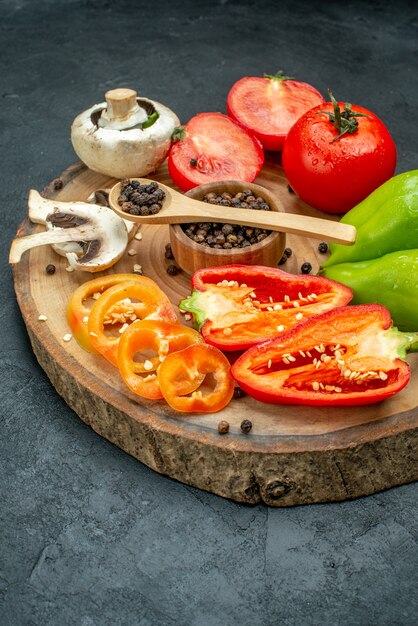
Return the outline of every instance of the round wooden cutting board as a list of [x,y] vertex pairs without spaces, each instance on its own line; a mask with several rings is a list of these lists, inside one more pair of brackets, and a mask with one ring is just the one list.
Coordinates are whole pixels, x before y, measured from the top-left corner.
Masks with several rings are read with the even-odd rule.
[[[349,499],[415,480],[418,476],[416,449],[418,417],[418,354],[408,357],[413,374],[410,383],[402,392],[383,403],[366,407],[325,407],[279,406],[261,403],[246,396],[232,401],[226,409],[217,414],[185,414],[173,412],[164,401],[149,401],[136,397],[124,385],[116,369],[102,358],[83,351],[73,339],[67,343],[62,338],[69,332],[65,315],[66,304],[73,289],[94,276],[84,272],[66,272],[67,261],[55,253],[49,245],[27,252],[14,270],[16,294],[36,357],[58,392],[81,419],[98,433],[161,474],[165,474],[182,482],[240,502],[253,504],[263,501],[269,505],[280,506]],[[180,299],[190,293],[190,277],[182,273],[176,276],[168,276],[164,249],[169,240],[168,226],[147,225],[140,228],[142,240],[133,239],[129,247],[136,250],[134,257],[127,254],[107,273],[132,272],[134,264],[140,264],[145,275],[155,280],[177,306]],[[96,190],[110,187],[115,181],[89,170],[80,163],[67,170],[44,190],[43,195],[62,201],[85,200]],[[278,195],[287,212],[324,216],[301,202],[289,190],[280,165],[269,160],[256,181]],[[318,251],[318,241],[287,235],[287,245],[294,253],[280,269],[299,274],[301,264],[309,260],[315,273],[323,256]],[[152,178],[172,186],[165,164]],[[218,434],[217,425],[222,418],[230,423],[230,433],[223,435]],[[240,422],[246,418],[252,420],[253,428],[249,434],[240,433]],[[25,221],[18,234],[25,234],[43,229]],[[47,275],[44,268],[51,262],[58,268],[54,275]],[[40,314],[47,315],[47,321],[38,321]]]

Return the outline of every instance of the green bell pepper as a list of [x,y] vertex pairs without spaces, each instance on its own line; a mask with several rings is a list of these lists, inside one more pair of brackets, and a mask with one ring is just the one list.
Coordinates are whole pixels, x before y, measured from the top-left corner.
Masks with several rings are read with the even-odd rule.
[[357,230],[356,242],[351,246],[336,244],[330,244],[331,255],[322,265],[323,269],[334,265],[374,259],[398,250],[418,249],[418,169],[395,176],[388,180],[342,218],[340,222],[354,225]]
[[355,294],[351,304],[377,303],[383,305],[390,311],[394,323],[400,330],[413,331],[418,330],[418,249],[393,252],[374,259],[349,263],[342,263],[321,269],[319,273],[327,278],[337,281],[351,288]]

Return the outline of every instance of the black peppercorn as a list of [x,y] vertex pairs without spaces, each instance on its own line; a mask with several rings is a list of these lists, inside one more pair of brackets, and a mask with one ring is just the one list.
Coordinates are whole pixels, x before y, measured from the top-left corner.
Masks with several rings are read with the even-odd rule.
[[118,200],[119,205],[121,206],[122,210],[133,215],[151,215],[155,214],[161,209],[163,200],[165,199],[165,193],[158,185],[155,181],[148,184],[142,184],[138,181],[125,179],[121,183],[121,191]]
[[46,273],[50,275],[54,274],[56,270],[56,269],[55,265],[51,264],[48,264],[46,267]]
[[241,430],[244,434],[248,434],[251,431],[252,427],[252,423],[250,420],[246,419],[242,421],[240,426]]
[[223,420],[221,420],[218,424],[218,432],[221,434],[225,434],[229,432],[229,424],[227,421]]
[[279,266],[284,264],[285,263],[286,263],[288,257],[284,255],[279,261],[278,264]]
[[190,166],[192,167],[196,167],[197,165],[197,160],[195,158],[191,158],[193,159],[190,159]]
[[301,269],[302,274],[308,274],[311,272],[312,268],[312,267],[311,263],[307,262],[306,262],[302,264]]
[[246,394],[239,386],[235,386],[233,396],[236,399],[238,399],[246,395]]
[[170,243],[169,243],[165,245],[165,258],[169,260],[175,259],[174,258],[174,257]]
[[284,255],[288,258],[292,256],[292,249],[290,248],[285,248],[284,253]]
[[[181,227],[187,236],[197,243],[212,248],[221,248],[226,249],[247,247],[265,239],[271,232],[264,229],[257,229],[246,227],[244,237],[244,227],[239,225],[208,223],[200,223],[196,225],[187,224]],[[202,200],[211,204],[216,204],[222,206],[235,206],[245,208],[249,207],[266,210],[270,210],[270,206],[260,197],[255,197],[248,188],[242,192],[238,192],[233,196],[228,192],[223,192],[219,194],[212,192],[205,195]],[[245,202],[246,197],[251,203]]]
[[174,264],[170,264],[167,268],[166,270],[169,275],[173,275],[174,276],[178,274],[181,270],[175,265]]
[[324,254],[328,252],[328,244],[325,242],[321,242],[318,246],[318,248],[319,252]]

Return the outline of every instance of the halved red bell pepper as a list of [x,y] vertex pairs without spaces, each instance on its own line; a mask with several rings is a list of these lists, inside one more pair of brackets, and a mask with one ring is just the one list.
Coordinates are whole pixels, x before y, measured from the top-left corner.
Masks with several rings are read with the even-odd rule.
[[161,392],[169,405],[176,410],[186,412],[217,412],[227,406],[234,394],[234,381],[231,375],[229,362],[225,355],[216,348],[203,343],[192,345],[184,349],[169,355],[159,367],[157,376]]
[[281,404],[330,405],[361,405],[379,402],[398,392],[407,385],[410,378],[410,369],[405,360],[407,351],[418,351],[418,333],[404,333],[393,327],[389,311],[380,305],[358,305],[341,307],[312,318],[299,325],[281,337],[270,340],[249,349],[232,366],[232,375],[242,388],[250,395],[260,401]]
[[192,277],[192,294],[179,303],[180,309],[192,313],[196,327],[200,329],[206,341],[225,351],[243,350],[273,337],[281,335],[308,318],[348,303],[353,295],[350,289],[334,281],[311,275],[293,275],[275,268],[260,266],[231,265],[197,270]]

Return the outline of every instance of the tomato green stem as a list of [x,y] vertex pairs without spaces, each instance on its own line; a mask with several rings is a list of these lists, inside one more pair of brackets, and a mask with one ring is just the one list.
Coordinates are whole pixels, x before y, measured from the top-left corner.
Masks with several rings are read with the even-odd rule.
[[330,90],[328,90],[329,97],[333,105],[334,113],[322,110],[317,112],[317,114],[324,114],[328,115],[330,121],[337,130],[340,133],[329,142],[332,143],[340,138],[347,133],[352,134],[358,130],[358,122],[357,117],[368,117],[368,115],[353,111],[351,107],[351,103],[345,103],[343,112]]
[[186,134],[185,128],[183,125],[175,128],[171,136],[171,140],[174,144],[175,143],[185,138]]
[[264,73],[264,78],[267,78],[281,82],[288,80],[294,80],[294,77],[287,76],[285,75],[283,70],[279,70],[273,75]]

